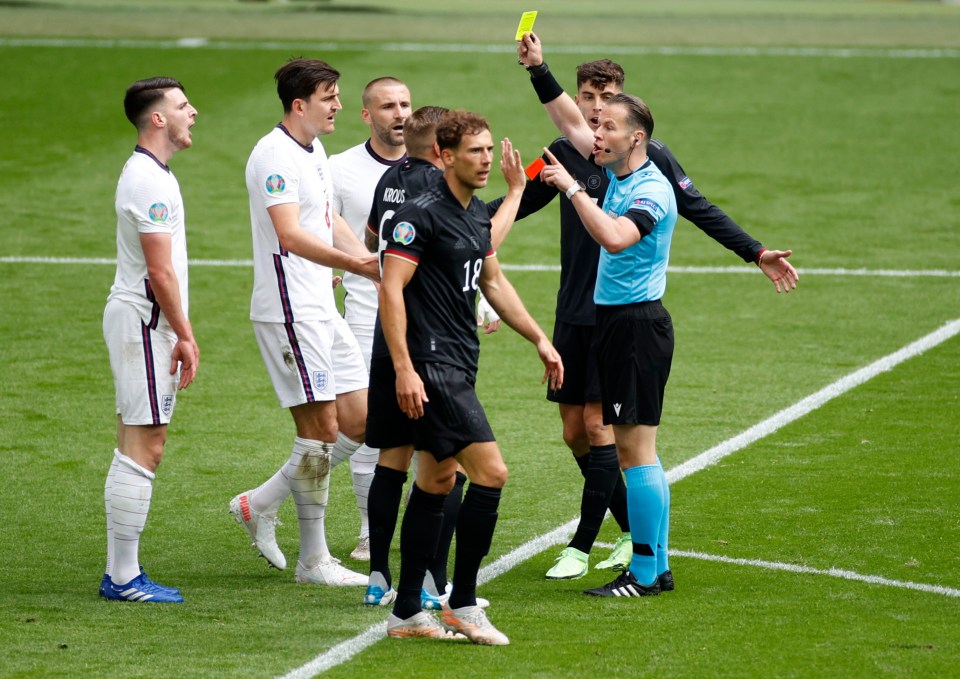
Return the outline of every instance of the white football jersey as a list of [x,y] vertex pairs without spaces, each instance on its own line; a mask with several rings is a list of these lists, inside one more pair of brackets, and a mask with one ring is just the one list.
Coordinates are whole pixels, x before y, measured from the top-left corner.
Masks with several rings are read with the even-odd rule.
[[140,240],[140,233],[165,233],[171,236],[171,260],[179,286],[183,313],[188,314],[188,272],[184,209],[179,184],[169,168],[144,149],[138,146],[124,166],[118,182],[115,199],[115,207],[117,218],[117,267],[114,281],[107,300],[121,300],[134,306],[145,324],[155,328],[172,332],[168,322],[155,301],[148,279],[146,262]]
[[290,322],[310,320],[327,320],[337,313],[332,286],[332,272],[330,267],[320,265],[282,249],[267,208],[278,205],[292,203],[299,204],[299,226],[332,246],[333,220],[329,165],[325,151],[318,138],[305,148],[279,125],[259,141],[251,153],[246,168],[246,184],[249,196],[253,244],[254,282],[250,316],[252,320],[264,322]]
[[[402,163],[406,157],[393,161],[382,158],[373,150],[369,141],[330,157],[333,191],[333,207],[350,226],[363,244],[369,215],[372,207],[375,188],[381,177],[389,167]],[[372,335],[378,306],[378,295],[375,283],[364,277],[345,272],[343,278],[343,284],[347,294],[345,298],[345,318],[352,327],[368,327]]]

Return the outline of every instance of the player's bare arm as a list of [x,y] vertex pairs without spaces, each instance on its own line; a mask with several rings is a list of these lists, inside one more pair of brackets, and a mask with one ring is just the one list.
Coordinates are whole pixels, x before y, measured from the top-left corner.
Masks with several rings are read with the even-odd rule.
[[[354,273],[378,280],[377,256],[367,253],[360,257],[355,256],[327,244],[319,238],[300,227],[299,216],[299,206],[295,203],[287,203],[266,208],[278,236],[281,247],[290,252],[321,265]],[[358,240],[353,235],[354,241]]]
[[180,286],[173,267],[171,253],[171,239],[169,234],[159,233],[140,234],[140,241],[147,267],[147,273],[154,296],[161,310],[178,338],[173,350],[170,370],[170,374],[175,374],[179,363],[182,367],[179,384],[180,389],[186,388],[195,378],[199,363],[199,349],[192,332],[192,325],[181,307]]
[[501,154],[500,169],[507,183],[508,191],[496,213],[491,218],[491,238],[494,249],[498,248],[508,234],[515,220],[520,204],[526,182],[526,177],[519,151],[514,148],[508,137],[501,141]]
[[551,389],[558,389],[562,386],[564,370],[560,356],[539,326],[526,309],[512,285],[503,273],[496,256],[485,258],[481,273],[479,283],[481,291],[492,307],[511,328],[536,346],[539,356],[545,367],[543,382],[549,381]]
[[338,213],[334,211],[333,242],[335,248],[355,257],[364,262],[364,270],[361,274],[375,282],[379,281],[379,260],[358,238],[349,225]]
[[[593,148],[593,133],[573,99],[557,85],[555,85],[559,95],[548,101],[541,101],[558,130],[576,147],[584,157],[589,157]],[[540,70],[546,71],[542,53],[542,44],[535,33],[525,33],[518,45],[518,56],[520,63],[530,69],[531,76],[535,78]],[[554,79],[551,74],[545,76]]]
[[368,225],[364,232],[364,243],[369,252],[376,253],[379,251],[379,235]]
[[412,419],[417,419],[423,415],[424,410],[423,405],[428,399],[421,379],[414,369],[406,340],[407,328],[407,318],[403,290],[412,278],[416,270],[416,265],[406,260],[388,255],[384,257],[383,272],[379,294],[379,310],[382,329],[393,361],[396,378],[397,401],[402,411]]
[[[641,234],[632,221],[622,217],[614,219],[608,215],[581,190],[569,197],[585,227],[593,238],[605,249],[612,253],[620,252],[640,240]],[[545,154],[550,162],[541,171],[541,180],[555,187],[566,193],[577,183],[570,174],[549,150],[545,148]]]

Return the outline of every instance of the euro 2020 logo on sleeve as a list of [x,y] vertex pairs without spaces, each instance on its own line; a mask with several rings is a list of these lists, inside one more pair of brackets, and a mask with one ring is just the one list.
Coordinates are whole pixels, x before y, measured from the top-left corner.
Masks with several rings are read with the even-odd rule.
[[155,223],[161,223],[166,221],[169,213],[167,206],[161,202],[151,205],[148,212],[150,220]]
[[414,240],[416,236],[416,232],[414,227],[411,223],[403,221],[397,224],[393,231],[393,240],[404,245],[410,245]]
[[266,180],[265,186],[268,193],[271,195],[282,193],[285,189],[285,180],[280,174],[274,174],[269,176]]

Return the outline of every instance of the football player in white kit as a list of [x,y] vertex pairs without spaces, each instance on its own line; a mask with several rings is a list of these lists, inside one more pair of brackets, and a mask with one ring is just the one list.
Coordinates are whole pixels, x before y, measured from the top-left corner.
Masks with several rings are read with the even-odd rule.
[[[402,163],[407,158],[402,126],[411,113],[411,98],[407,85],[394,77],[380,77],[367,84],[362,93],[361,119],[370,127],[370,137],[364,142],[330,157],[334,210],[342,216],[360,240],[364,240],[368,217],[378,181],[387,169]],[[369,368],[378,303],[376,285],[367,278],[346,271],[342,279],[346,294],[344,302],[344,317],[359,342],[367,368]],[[357,449],[350,458],[350,467],[361,523],[358,544],[351,554],[352,558],[363,561],[370,560],[368,504],[369,490],[380,451],[358,443]]]
[[189,102],[180,82],[166,76],[136,81],[126,92],[124,106],[127,118],[137,129],[137,146],[123,168],[116,191],[117,237],[117,269],[104,312],[103,329],[115,385],[118,442],[105,482],[105,503],[107,522],[107,567],[100,586],[100,595],[114,601],[183,603],[179,590],[153,583],[141,569],[138,553],[139,541],[149,512],[153,482],[161,459],[178,389],[186,388],[195,378],[199,362],[199,351],[188,316],[187,258],[184,209],[179,185],[167,164],[176,151],[190,147],[197,111]]
[[295,58],[276,71],[277,91],[285,111],[281,123],[257,143],[245,168],[253,235],[254,286],[250,309],[257,342],[281,406],[289,409],[297,429],[291,457],[272,477],[258,487],[233,497],[229,508],[270,564],[283,570],[287,563],[275,540],[276,510],[289,493],[294,495],[300,534],[300,551],[294,579],[298,582],[338,586],[367,584],[367,576],[345,569],[329,552],[323,528],[331,468],[351,455],[354,442],[364,438],[368,376],[359,345],[335,306],[332,284],[332,268],[377,279],[377,256],[368,252],[332,207],[329,163],[318,136],[332,133],[340,109],[338,72],[321,60]]

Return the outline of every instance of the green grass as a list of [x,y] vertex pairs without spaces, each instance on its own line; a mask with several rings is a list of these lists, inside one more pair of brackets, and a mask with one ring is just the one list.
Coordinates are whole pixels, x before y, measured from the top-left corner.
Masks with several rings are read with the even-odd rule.
[[[957,48],[960,8],[937,3],[701,2],[638,2],[636,25],[624,21],[617,45],[870,46],[856,56],[620,54],[632,90],[651,103],[658,129],[700,188],[768,246],[794,248],[801,290],[779,297],[759,273],[672,273],[665,302],[676,322],[677,350],[660,437],[661,456],[669,469],[960,316],[958,277],[882,277],[819,273],[824,269],[958,270],[960,197],[954,180],[960,137],[952,132],[959,94],[957,57],[908,59],[883,56],[885,47]],[[289,415],[277,407],[247,320],[252,274],[246,267],[193,266],[190,311],[204,358],[198,381],[180,397],[141,552],[152,577],[183,588],[188,603],[174,608],[109,604],[94,593],[103,565],[102,486],[113,444],[112,387],[99,323],[113,268],[95,264],[0,263],[0,553],[0,676],[275,676],[297,667],[386,617],[358,606],[360,590],[304,588],[259,561],[225,511],[230,496],[263,480],[286,457],[293,433]],[[155,45],[69,48],[0,42],[0,115],[0,257],[114,257],[113,191],[134,139],[120,107],[123,89],[136,78],[167,72],[181,79],[200,114],[193,148],[171,161],[186,201],[191,258],[232,260],[251,256],[243,167],[252,144],[280,117],[271,74],[292,53],[324,57],[340,70],[345,108],[325,146],[332,154],[363,139],[359,95],[366,81],[389,72],[409,82],[416,106],[431,103],[479,110],[530,159],[556,134],[509,53],[382,51],[376,40],[508,44],[522,6],[501,0],[481,4],[385,1],[286,3],[85,1],[0,6],[0,36],[183,37],[296,41],[287,47],[163,49]],[[558,550],[549,549],[483,586],[494,620],[513,640],[503,649],[381,641],[327,674],[331,676],[481,676],[554,677],[590,672],[631,676],[951,676],[960,664],[959,600],[931,593],[675,556],[678,591],[647,602],[586,600],[579,590],[606,581],[601,572],[564,584],[542,579]],[[960,588],[960,485],[953,457],[960,444],[960,340],[952,338],[673,487],[673,549],[785,563]],[[484,338],[479,389],[511,470],[490,561],[575,517],[579,506],[579,477],[561,440],[557,410],[543,399],[539,364],[530,346],[508,330]],[[576,54],[558,49],[599,43],[610,30],[584,31],[588,7],[606,17],[623,3],[554,1],[539,8],[548,61],[567,86],[579,61],[606,56],[600,47]],[[517,225],[499,254],[505,264],[556,264],[556,211],[552,209]],[[357,520],[346,472],[336,470],[327,528],[332,551],[343,556],[353,547]],[[687,223],[679,224],[671,262],[675,266],[732,266],[739,262]],[[513,271],[509,276],[542,326],[551,327],[557,273]],[[289,558],[296,553],[296,519],[286,505],[278,538]],[[343,42],[345,49],[312,50],[309,40]],[[503,189],[497,180],[482,196],[492,198]],[[617,537],[608,521],[601,540]]]

